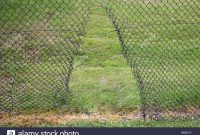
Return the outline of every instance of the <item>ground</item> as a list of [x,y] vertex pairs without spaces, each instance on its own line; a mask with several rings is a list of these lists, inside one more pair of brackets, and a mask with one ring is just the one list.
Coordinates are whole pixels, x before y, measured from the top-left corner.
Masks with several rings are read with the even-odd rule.
[[[35,126],[46,127],[56,126],[63,127],[200,127],[200,118],[184,119],[177,119],[171,120],[167,119],[149,120],[144,121],[140,112],[140,99],[139,92],[136,80],[134,77],[130,67],[122,54],[122,48],[118,38],[118,36],[111,22],[105,13],[103,9],[97,7],[92,14],[89,22],[86,28],[86,35],[83,37],[80,49],[80,53],[76,56],[74,69],[71,77],[70,86],[70,94],[71,98],[67,105],[60,108],[52,109],[51,111],[43,113],[37,111],[11,115],[9,114],[2,114],[0,117],[0,126],[12,126],[35,127]],[[144,43],[140,45],[145,46],[149,42],[158,42],[157,36],[161,33],[154,33],[156,29],[144,36]],[[198,42],[198,38],[194,37],[193,36],[194,41]],[[37,103],[44,104],[40,101],[33,101]],[[150,0],[145,0],[145,4],[150,2]],[[182,35],[183,32],[179,31],[178,35]],[[185,102],[178,101],[181,105]],[[168,29],[163,26],[162,29],[164,30]],[[181,41],[175,40],[173,41],[178,43]],[[196,49],[195,53],[199,53],[198,49]],[[43,63],[45,68],[49,66]],[[174,69],[176,72],[182,69]],[[181,75],[187,79],[187,75]],[[172,35],[178,34],[175,31]],[[158,43],[162,44],[162,39]],[[195,101],[199,101],[198,96]],[[148,10],[146,8],[144,15]],[[53,42],[53,39],[48,39],[52,42]],[[163,99],[164,102],[169,99]],[[139,33],[141,36],[143,33]],[[43,78],[39,79],[43,81]],[[139,21],[145,21],[143,20],[138,20]],[[38,58],[33,58],[34,60]],[[59,67],[55,67],[55,69]]]

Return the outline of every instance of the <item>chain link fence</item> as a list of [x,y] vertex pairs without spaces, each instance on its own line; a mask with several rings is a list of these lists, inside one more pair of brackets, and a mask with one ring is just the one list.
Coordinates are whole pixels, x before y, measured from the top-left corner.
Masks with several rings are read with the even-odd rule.
[[85,25],[88,20],[88,15],[90,10],[88,6],[89,1],[85,0],[60,0],[56,1],[44,0],[46,1],[34,0],[29,1],[23,0],[2,0],[0,9],[1,15],[0,29],[1,33],[0,43],[1,47],[0,56],[1,56],[0,63],[0,68],[1,86],[0,90],[1,94],[0,101],[0,110],[7,111],[22,111],[28,109],[52,109],[52,108],[67,104],[70,77],[73,67],[74,55],[77,54],[80,44],[81,38],[84,34],[84,29]]
[[170,117],[188,116],[193,118],[199,115],[200,99],[200,43],[199,39],[200,27],[200,13],[199,0],[98,0],[46,0],[42,1],[38,0],[2,0],[0,4],[0,105],[0,111],[5,112],[20,112],[29,110],[49,110],[53,108],[67,105],[70,98],[69,84],[70,80],[70,76],[73,70],[74,58],[79,52],[79,48],[82,43],[82,38],[85,34],[85,29],[94,6],[99,6],[103,8],[115,29],[122,47],[122,52],[127,62],[131,67],[138,84],[138,88],[140,92],[141,106],[141,111],[144,118],[160,118],[161,116]]
[[137,79],[139,87],[141,99],[141,108],[144,117],[149,117],[158,118],[162,115],[175,117],[180,116],[189,116],[193,117],[198,115],[200,96],[200,66],[199,33],[200,28],[199,21],[200,23],[199,14],[199,2],[194,0],[193,1],[189,0],[147,0],[121,1],[119,0],[114,2],[110,2],[110,7],[107,11],[109,16],[115,27],[119,37],[119,39],[123,47],[124,54],[128,62],[131,66],[133,70],[133,73]]

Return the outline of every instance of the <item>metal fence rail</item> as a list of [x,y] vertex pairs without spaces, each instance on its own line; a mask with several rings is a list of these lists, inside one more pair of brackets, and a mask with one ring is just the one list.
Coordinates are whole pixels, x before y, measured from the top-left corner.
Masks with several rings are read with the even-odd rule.
[[101,6],[105,11],[117,33],[123,49],[124,56],[133,70],[133,74],[137,80],[139,88],[141,100],[141,110],[144,117],[151,117],[158,118],[162,116],[168,117],[187,116],[195,117],[199,115],[200,99],[200,43],[199,38],[200,34],[200,13],[199,0],[99,0],[47,0],[43,1],[35,0],[28,1],[24,0],[3,0],[0,4],[0,104],[0,111],[12,112],[14,111],[18,112],[35,109],[48,110],[55,107],[65,106],[70,98],[68,85],[73,68],[74,58],[78,51],[81,43],[81,39],[85,33],[85,28],[92,10],[94,6]]

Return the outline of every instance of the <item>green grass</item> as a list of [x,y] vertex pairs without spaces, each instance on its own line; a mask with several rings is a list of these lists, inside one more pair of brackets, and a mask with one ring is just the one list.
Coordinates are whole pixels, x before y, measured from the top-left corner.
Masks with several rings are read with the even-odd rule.
[[[149,107],[155,106],[160,108],[173,110],[187,105],[189,106],[194,104],[199,106],[200,101],[199,90],[200,86],[199,79],[199,65],[200,61],[199,38],[199,29],[198,4],[198,0],[191,1],[192,7],[185,9],[183,5],[189,5],[185,2],[182,6],[181,2],[173,8],[172,0],[168,1],[164,6],[158,2],[152,2],[148,4],[144,4],[140,3],[130,7],[128,4],[121,4],[114,0],[109,1],[107,8],[116,6],[122,8],[111,8],[110,12],[113,17],[119,17],[115,21],[119,23],[118,28],[128,33],[120,33],[126,43],[126,49],[123,50],[114,27],[106,14],[104,9],[93,6],[93,12],[86,28],[86,34],[81,42],[77,35],[83,35],[83,29],[79,30],[76,25],[82,25],[84,21],[82,15],[86,16],[88,14],[84,10],[77,8],[80,4],[85,10],[87,3],[83,3],[82,0],[77,0],[78,4],[68,0],[51,3],[47,0],[42,1],[38,0],[32,0],[28,2],[24,0],[9,0],[5,3],[1,3],[0,14],[1,21],[0,26],[4,26],[0,31],[7,32],[26,30],[29,29],[33,31],[32,34],[23,33],[13,34],[7,34],[0,37],[0,55],[4,56],[1,61],[0,70],[0,78],[6,77],[11,80],[15,77],[15,83],[9,85],[9,88],[5,89],[6,83],[0,89],[8,97],[13,96],[13,98],[6,100],[2,96],[0,100],[1,104],[13,104],[12,100],[16,99],[18,108],[15,110],[31,110],[35,108],[42,109],[54,109],[54,107],[61,107],[65,111],[74,113],[81,112],[126,112],[139,111],[140,107],[140,99],[138,87],[130,66],[140,74],[146,84],[149,84],[144,87],[144,93],[147,98],[146,102]],[[193,121],[181,120],[170,122],[155,121],[144,123],[140,121],[126,122],[121,121],[117,122],[91,122],[83,121],[72,123],[57,126],[88,126],[99,127],[103,126],[107,127],[156,126],[192,126],[190,127],[199,126],[199,119]],[[67,53],[72,51],[76,54],[75,59],[74,68],[69,85],[71,93],[65,93],[66,82],[66,78],[69,72],[70,62],[73,58]],[[81,44],[79,54],[74,44]],[[23,93],[19,97],[15,95],[18,93]],[[127,19],[130,23],[122,22]],[[155,79],[154,83],[148,80]],[[71,40],[66,42],[65,39],[73,39]],[[122,51],[126,52],[124,57]],[[13,108],[8,106],[8,110]],[[189,23],[187,25],[181,22]]]
[[132,74],[131,69],[126,62],[125,58],[122,54],[122,48],[120,44],[116,33],[109,19],[105,16],[104,9],[98,8],[94,11],[96,11],[91,17],[90,21],[86,30],[87,32],[86,36],[83,40],[84,42],[80,49],[80,53],[77,57],[78,60],[75,60],[75,67],[72,75],[72,79],[70,84],[72,92],[74,96],[69,104],[69,108],[76,111],[92,112],[105,111],[121,111],[125,110],[128,111],[139,109],[140,102],[139,96],[139,92],[137,88],[136,82]]
[[[2,33],[0,39],[0,55],[2,56],[0,60],[0,77],[1,85],[0,90],[3,96],[0,97],[1,107],[7,110],[23,111],[37,108],[40,109],[46,109],[48,110],[66,104],[66,100],[69,100],[69,94],[65,91],[68,91],[68,83],[71,65],[70,64],[73,59],[73,55],[77,53],[77,47],[80,42],[79,36],[84,35],[82,28],[78,25],[83,25],[84,19],[88,19],[84,15],[86,14],[85,10],[87,1],[83,2],[82,0],[74,1],[65,0],[63,1],[55,2],[36,0],[27,1],[23,0],[17,1],[9,0],[7,1],[2,1],[0,12],[1,20],[0,24]],[[83,8],[77,8],[77,6],[81,6]]]

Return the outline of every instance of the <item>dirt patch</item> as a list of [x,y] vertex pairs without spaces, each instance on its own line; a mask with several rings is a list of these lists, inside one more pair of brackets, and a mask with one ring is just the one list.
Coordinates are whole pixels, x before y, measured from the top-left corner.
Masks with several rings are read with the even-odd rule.
[[[28,114],[14,115],[4,113],[0,114],[0,126],[8,126],[6,127],[12,126],[23,127],[44,126],[51,126],[64,125],[67,123],[82,121],[86,121],[90,122],[101,121],[105,122],[110,121],[108,122],[117,121],[126,121],[139,120],[143,120],[142,114],[137,110],[138,111],[130,112],[125,112],[113,113],[109,112],[103,113],[88,113],[90,114],[84,113],[63,113],[59,114],[55,112],[41,113]],[[196,111],[191,111],[184,112],[179,110],[173,111],[168,111],[162,112],[158,114],[151,114],[147,115],[146,120],[146,121],[157,120],[161,118],[166,118],[170,120],[174,120],[177,118],[189,119],[193,120],[199,117],[199,109],[196,109]]]
[[125,120],[123,121],[130,120],[136,120],[141,118],[140,114],[138,113],[130,113],[125,115],[119,114],[110,114],[112,113],[104,114],[100,114],[96,113],[86,114],[85,113],[81,114],[62,114],[58,115],[58,114],[47,113],[43,113],[43,114],[22,115],[16,115],[18,116],[8,114],[4,114],[0,116],[1,125],[8,126],[14,125],[26,127],[30,127],[36,125],[55,125],[64,124],[68,122],[74,122],[83,120],[92,121],[118,121]]

